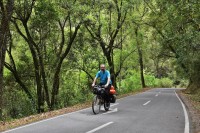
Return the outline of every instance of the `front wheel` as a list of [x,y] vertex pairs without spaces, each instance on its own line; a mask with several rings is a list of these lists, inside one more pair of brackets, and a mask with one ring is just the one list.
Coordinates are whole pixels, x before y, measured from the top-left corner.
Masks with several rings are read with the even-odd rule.
[[98,114],[100,111],[101,105],[100,100],[97,95],[95,96],[94,96],[92,104],[92,109],[94,114]]
[[105,99],[104,103],[104,107],[105,111],[109,111],[110,105],[110,101],[106,101]]

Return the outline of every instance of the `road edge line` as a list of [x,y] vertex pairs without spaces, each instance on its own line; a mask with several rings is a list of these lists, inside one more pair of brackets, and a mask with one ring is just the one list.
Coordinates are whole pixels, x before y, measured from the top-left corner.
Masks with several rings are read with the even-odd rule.
[[92,108],[90,107],[84,109],[78,110],[74,112],[67,113],[53,117],[41,120],[31,123],[20,126],[6,131],[0,132],[3,133],[7,133],[17,130],[27,127],[41,123],[51,120],[66,116],[79,112]]
[[189,128],[189,119],[187,111],[185,105],[182,101],[178,95],[175,90],[174,91],[182,106],[184,112],[185,120],[185,124],[184,133],[190,133]]

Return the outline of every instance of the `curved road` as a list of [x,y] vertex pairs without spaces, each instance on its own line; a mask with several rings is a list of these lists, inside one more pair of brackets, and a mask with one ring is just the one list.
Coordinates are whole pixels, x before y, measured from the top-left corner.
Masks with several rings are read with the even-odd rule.
[[75,112],[52,118],[27,125],[18,128],[3,132],[4,133],[95,133],[156,133],[189,133],[189,123],[187,113],[183,104],[175,92],[175,89],[154,89],[133,96],[129,96],[125,98],[117,100],[117,103],[111,105],[110,111],[106,112],[102,110],[100,114],[96,115],[93,114],[91,108],[89,108]]

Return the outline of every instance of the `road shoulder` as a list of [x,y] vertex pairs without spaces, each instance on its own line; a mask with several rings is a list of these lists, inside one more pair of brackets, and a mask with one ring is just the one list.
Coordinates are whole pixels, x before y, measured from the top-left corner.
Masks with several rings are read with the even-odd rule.
[[191,123],[191,127],[190,127],[192,132],[190,133],[200,133],[200,108],[198,109],[197,110],[196,106],[200,106],[200,102],[196,102],[193,100],[192,100],[190,95],[188,94],[182,93],[184,92],[179,91],[178,94],[186,106],[187,109],[190,117]]

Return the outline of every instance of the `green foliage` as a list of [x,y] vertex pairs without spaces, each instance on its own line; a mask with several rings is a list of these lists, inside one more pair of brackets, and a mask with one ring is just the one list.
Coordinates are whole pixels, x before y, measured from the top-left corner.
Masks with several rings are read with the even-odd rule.
[[188,84],[189,84],[188,81],[188,80],[183,79],[181,80],[180,81],[180,82],[177,87],[178,88],[187,88]]
[[[137,71],[130,71],[129,76],[125,79],[121,81],[121,88],[118,89],[119,93],[126,93],[134,91],[140,89],[142,89],[140,77],[140,73]],[[145,74],[145,82],[147,87],[156,88],[169,88],[173,87],[173,81],[171,79],[167,78],[163,78],[159,79],[154,76],[151,74]]]
[[156,88],[154,87],[159,88],[169,88],[173,87],[173,81],[171,79],[167,78],[163,78],[159,79],[152,75],[145,75],[145,81],[147,86],[149,87],[153,87]]
[[[145,1],[133,0],[94,0],[96,1],[88,0],[57,0],[38,0],[32,5],[31,0],[15,0],[15,10],[12,18],[11,31],[12,35],[8,49],[13,56],[14,62],[6,54],[6,61],[13,69],[16,65],[16,71],[21,81],[27,88],[36,103],[38,99],[34,59],[34,55],[30,48],[30,43],[36,51],[36,59],[42,59],[44,68],[49,96],[51,97],[52,93],[54,73],[60,58],[70,42],[74,39],[73,44],[61,66],[61,71],[58,77],[60,79],[58,91],[56,97],[56,109],[70,106],[90,100],[93,96],[91,92],[91,84],[94,77],[99,68],[99,64],[103,63],[108,64],[108,59],[106,55],[110,54],[110,59],[113,64],[115,73],[119,72],[117,76],[118,93],[122,94],[142,89],[139,67],[137,46],[135,33],[135,29],[139,27],[138,38],[138,42],[142,44],[141,46],[143,58],[145,81],[147,87],[162,87],[166,88],[173,87],[184,87],[188,85],[188,80],[192,80],[195,84],[191,85],[194,90],[198,90],[200,81],[200,55],[200,48],[199,44],[200,40],[199,25],[200,18],[199,14],[200,10],[199,3],[197,0],[193,3],[189,1],[181,1],[151,0],[146,3]],[[4,81],[6,85],[4,95],[4,116],[7,118],[18,118],[37,113],[37,107],[34,107],[30,100],[23,89],[16,80],[13,74],[8,69],[4,69]],[[42,91],[46,94],[44,87],[41,71],[42,67],[39,62],[38,68]],[[74,29],[80,22],[81,26],[76,36],[73,38]],[[44,99],[44,111],[49,111],[49,106]],[[27,22],[27,29],[22,21]],[[117,6],[121,7],[119,14]],[[120,29],[120,24],[123,20],[124,22]],[[30,31],[30,37],[27,33],[26,30]],[[113,44],[109,42],[114,38]],[[86,29],[90,28],[91,33]],[[105,49],[101,46],[105,44]],[[114,33],[117,33],[115,38]]]
[[[154,76],[150,74],[145,74],[145,82],[147,87],[159,87],[158,82],[159,79],[158,79]],[[160,87],[161,87],[161,86],[160,85]]]
[[37,112],[36,108],[32,106],[32,104],[23,91],[19,90],[18,91],[18,87],[16,84],[12,87],[14,88],[6,88],[7,91],[4,92],[4,96],[3,98],[5,103],[4,104],[4,112],[3,112],[5,120],[6,119],[13,119],[20,118],[22,117],[31,115],[37,113]]
[[137,90],[142,88],[141,84],[140,75],[138,72],[134,71],[129,71],[127,78],[121,81],[121,86],[118,90],[118,93],[126,93]]
[[[63,75],[63,81],[61,85],[60,92],[58,98],[59,99],[58,101],[57,108],[61,108],[71,106],[75,104],[82,103],[91,99],[92,95],[91,91],[91,87],[88,87],[88,79],[87,75],[83,72],[79,71],[65,71]],[[67,75],[71,75],[70,77]],[[76,81],[78,82],[75,82]]]
[[154,81],[157,83],[155,83],[157,87],[165,88],[169,88],[173,87],[173,81],[168,78],[164,78],[160,79],[156,80],[158,81]]

